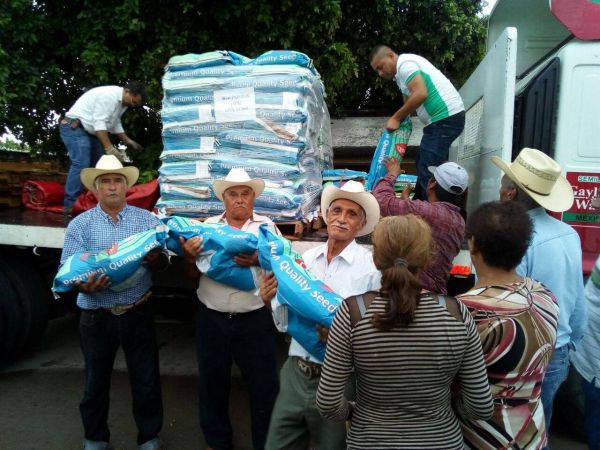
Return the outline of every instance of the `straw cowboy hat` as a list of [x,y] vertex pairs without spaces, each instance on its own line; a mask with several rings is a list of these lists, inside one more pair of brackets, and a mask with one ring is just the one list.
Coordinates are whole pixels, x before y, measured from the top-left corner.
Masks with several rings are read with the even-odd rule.
[[509,165],[496,156],[491,157],[493,163],[499,167],[503,172],[542,207],[553,212],[563,212],[570,208],[574,200],[572,188],[567,179],[561,175],[561,166],[551,158],[539,150],[528,148],[523,148],[515,160]]
[[352,201],[361,206],[365,212],[366,216],[366,223],[363,228],[358,231],[357,236],[362,236],[371,233],[380,219],[380,210],[378,202],[372,194],[365,191],[363,184],[357,181],[349,180],[341,188],[331,185],[326,186],[321,197],[321,209],[325,223],[327,223],[327,216],[326,212],[332,202],[338,199],[344,199]]
[[232,168],[225,178],[222,180],[215,180],[213,184],[213,190],[216,197],[222,201],[223,199],[223,193],[228,189],[235,186],[248,186],[255,192],[257,197],[263,192],[265,185],[264,180],[257,178],[251,179],[245,170],[241,168]]
[[97,177],[106,174],[122,174],[127,180],[128,188],[131,188],[136,182],[139,176],[139,172],[138,168],[131,166],[123,167],[122,163],[113,155],[103,155],[98,161],[95,168],[87,168],[82,170],[80,177],[83,184],[87,189],[93,192],[97,192],[94,183]]

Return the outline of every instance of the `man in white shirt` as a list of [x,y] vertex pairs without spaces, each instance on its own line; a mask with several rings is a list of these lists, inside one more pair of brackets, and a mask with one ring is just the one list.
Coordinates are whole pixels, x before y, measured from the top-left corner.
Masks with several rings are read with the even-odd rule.
[[437,167],[448,160],[450,144],[462,133],[465,123],[464,105],[459,93],[445,75],[426,59],[418,55],[405,53],[399,55],[388,46],[380,44],[373,48],[370,57],[371,66],[381,78],[395,81],[403,96],[404,103],[387,121],[385,128],[390,132],[398,129],[401,122],[415,112],[425,127],[416,158],[416,165],[418,178],[414,196],[415,200],[427,200],[427,184],[431,176],[428,166]]
[[[328,242],[304,252],[303,259],[308,270],[344,298],[363,293],[380,287],[379,273],[375,267],[371,252],[357,243],[354,238],[371,233],[380,217],[378,201],[369,193],[364,191],[363,184],[349,180],[341,189],[331,185],[325,188],[322,195],[321,205],[328,232]],[[310,354],[292,337],[288,358],[280,372],[280,389],[271,419],[266,449],[308,449],[311,442],[317,450],[329,450],[346,449],[346,431],[344,423],[330,421],[321,417],[316,407],[316,393],[323,361]],[[272,273],[264,277],[259,290],[263,301],[271,306],[275,323],[278,329],[283,332],[287,331],[287,307],[278,303],[276,296],[277,282]]]
[[[196,340],[199,369],[200,422],[208,448],[216,450],[232,449],[232,430],[229,414],[230,375],[233,358],[239,367],[249,392],[253,449],[259,450],[264,448],[271,413],[278,389],[276,354],[276,331],[269,311],[255,291],[242,291],[213,280],[201,275],[197,294],[199,301],[196,319]],[[216,180],[213,185],[214,194],[224,202],[225,211],[222,215],[208,218],[205,223],[221,223],[257,235],[261,224],[273,224],[270,218],[253,213],[255,199],[264,191],[264,181],[260,179],[251,179],[242,168],[233,168],[224,180]],[[202,249],[202,241],[199,236],[182,241],[187,271],[190,276],[196,278],[200,275],[195,263]],[[258,266],[258,253],[250,254],[241,254],[233,258],[237,264],[243,266]]]
[[144,86],[137,82],[131,82],[124,87],[114,86],[103,86],[90,89],[82,95],[60,120],[60,136],[68,152],[71,164],[66,180],[64,201],[65,215],[69,215],[76,200],[82,189],[80,174],[83,169],[94,166],[103,154],[112,154],[123,162],[127,157],[112,144],[109,133],[115,135],[120,141],[137,151],[142,150],[142,146],[127,136],[121,123],[121,117],[128,107],[138,107],[145,103],[147,98]]

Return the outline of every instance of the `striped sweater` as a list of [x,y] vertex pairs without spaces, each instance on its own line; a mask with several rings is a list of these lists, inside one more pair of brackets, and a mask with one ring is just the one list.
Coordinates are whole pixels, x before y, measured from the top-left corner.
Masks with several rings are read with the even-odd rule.
[[[326,356],[317,395],[317,405],[322,415],[333,420],[344,420],[348,414],[348,404],[344,396],[344,388],[353,369],[356,375],[357,389],[356,406],[347,440],[349,449],[462,449],[464,444],[459,424],[453,409],[458,408],[464,416],[485,419],[490,418],[493,408],[479,337],[473,321],[466,308],[459,304],[463,322],[457,320],[429,294],[423,294],[416,312],[415,319],[408,327],[382,331],[375,328],[370,321],[374,313],[385,311],[386,300],[378,296],[372,303],[363,318],[352,329],[348,306],[345,301],[337,312],[328,339]],[[454,381],[460,388],[460,394],[453,399],[451,408],[451,385]]]

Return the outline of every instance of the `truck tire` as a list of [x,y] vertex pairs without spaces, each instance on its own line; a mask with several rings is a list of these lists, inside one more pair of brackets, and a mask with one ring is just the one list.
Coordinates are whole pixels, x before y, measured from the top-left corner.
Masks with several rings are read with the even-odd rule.
[[50,303],[50,291],[32,261],[12,260],[10,266],[4,261],[0,261],[0,270],[5,271],[13,287],[22,310],[22,324],[24,331],[23,349],[26,350],[37,344],[45,331],[49,315]]
[[22,321],[21,312],[15,292],[6,272],[0,269],[0,304],[0,314],[2,317],[2,333],[0,336],[0,361],[5,362],[14,359],[20,352],[24,343],[24,331],[21,323]]

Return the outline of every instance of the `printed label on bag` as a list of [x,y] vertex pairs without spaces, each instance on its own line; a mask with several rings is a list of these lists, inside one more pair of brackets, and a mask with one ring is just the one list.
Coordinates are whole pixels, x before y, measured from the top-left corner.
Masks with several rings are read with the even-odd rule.
[[256,105],[254,88],[253,87],[243,88],[214,91],[214,109],[216,122],[233,122],[251,120],[256,119]]
[[282,104],[286,109],[290,109],[295,110],[297,107],[297,103],[298,95],[297,93],[289,92],[283,92]]
[[199,122],[203,123],[210,122],[214,122],[214,118],[212,114],[212,105],[210,104],[203,104],[198,106],[198,108]]
[[197,161],[196,164],[196,177],[201,179],[210,177],[209,166],[209,162],[207,161]]
[[206,137],[206,136],[200,138],[200,153],[216,153],[215,146],[215,138],[213,137]]

